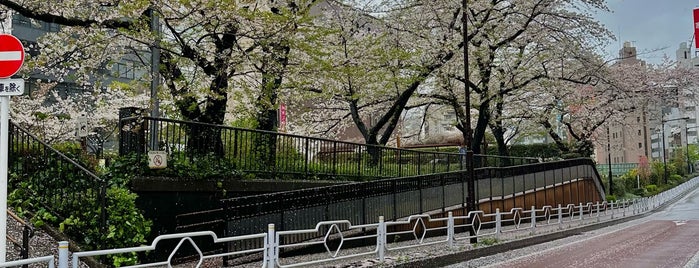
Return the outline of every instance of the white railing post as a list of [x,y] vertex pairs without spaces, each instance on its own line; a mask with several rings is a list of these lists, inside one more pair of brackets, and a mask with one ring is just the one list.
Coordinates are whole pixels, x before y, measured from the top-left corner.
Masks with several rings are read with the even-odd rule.
[[265,242],[266,264],[265,262],[266,268],[276,268],[277,259],[279,255],[278,248],[276,244],[276,240],[275,225],[273,224],[268,224],[268,230]]
[[450,248],[454,246],[455,234],[455,229],[454,231],[455,226],[453,214],[450,210],[450,212],[448,212],[447,233],[448,238],[448,247],[450,247]]
[[536,224],[536,213],[535,206],[531,206],[531,214],[530,212],[531,218],[531,226],[530,235],[531,235],[535,234]]
[[385,255],[386,235],[386,225],[384,221],[384,216],[379,216],[379,221],[377,229],[377,249],[378,257],[379,261],[384,261]]
[[499,208],[496,208],[495,219],[495,229],[496,239],[498,239],[499,240],[501,232],[502,232],[502,217]]
[[562,228],[562,208],[561,204],[558,204],[558,229],[561,230]]
[[[611,203],[610,201],[611,213],[611,219],[614,219],[614,212],[615,214],[614,207],[614,203],[615,203],[613,200]],[[617,205],[618,203],[620,201],[617,201]]]
[[69,242],[65,241],[60,241],[58,244],[58,267],[61,268],[68,268],[69,262]]
[[600,204],[598,200],[596,203],[596,215],[597,213],[596,221],[599,222],[600,222]]
[[627,199],[623,201],[622,206],[622,217],[626,217],[626,212],[628,205],[628,199]]
[[581,220],[582,222],[583,218],[583,212],[584,214],[583,208],[583,204],[581,203],[579,203],[579,220]]

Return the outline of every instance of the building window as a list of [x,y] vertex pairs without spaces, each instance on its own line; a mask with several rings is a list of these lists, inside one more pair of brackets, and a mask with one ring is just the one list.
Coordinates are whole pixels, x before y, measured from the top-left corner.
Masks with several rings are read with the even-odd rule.
[[45,23],[44,25],[44,29],[49,32],[58,32],[60,29],[59,25],[55,23]]
[[642,143],[638,143],[638,147],[640,150],[643,146],[642,145]]
[[135,77],[134,69],[132,64],[127,64],[122,62],[118,62],[113,66],[115,73],[116,77],[130,79],[134,79]]
[[642,132],[639,128],[638,132],[638,136],[641,136],[642,134]]
[[15,24],[22,25],[31,26],[31,19],[28,18],[19,14],[15,14],[13,17],[12,21],[14,25]]
[[637,117],[637,122],[640,122],[641,120],[641,118],[639,117]]

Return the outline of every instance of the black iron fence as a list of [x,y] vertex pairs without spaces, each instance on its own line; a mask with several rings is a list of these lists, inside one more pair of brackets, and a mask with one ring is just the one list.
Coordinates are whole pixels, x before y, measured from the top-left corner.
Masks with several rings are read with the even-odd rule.
[[[347,184],[292,191],[234,198],[222,200],[222,209],[177,215],[178,231],[192,231],[215,226],[226,235],[239,235],[262,232],[259,228],[273,222],[279,230],[301,229],[312,228],[317,221],[336,220],[349,220],[354,224],[364,224],[376,222],[379,216],[384,216],[388,220],[398,219],[405,216],[448,209],[464,209],[467,196],[467,171],[461,171]],[[492,167],[478,168],[475,172],[475,199],[478,203],[496,200],[503,200],[499,207],[524,207],[528,205],[569,204],[587,203],[592,197],[603,197],[604,193],[599,176],[591,159],[573,159],[561,161],[534,164],[512,167]],[[588,180],[593,182],[596,186],[591,188],[572,187],[572,183]],[[541,190],[544,194],[535,194]],[[492,207],[495,202],[489,202]]]
[[[456,153],[423,151],[362,144],[273,132],[159,118],[133,116],[120,119],[120,154],[144,154],[148,149],[148,144],[153,144],[151,131],[157,131],[158,149],[168,153],[168,169],[176,169],[180,167],[207,165],[208,169],[233,170],[245,173],[263,173],[282,178],[312,178],[316,176],[326,179],[364,180],[372,178],[385,178],[404,177],[464,170],[466,166],[463,160],[466,156]],[[539,162],[536,158],[475,155],[476,166],[512,166]]]
[[[9,170],[8,193],[13,196],[14,205],[37,214],[38,220],[60,222],[81,211],[89,211],[94,213],[95,219],[99,224],[101,230],[105,229],[107,219],[106,210],[106,192],[107,182],[88,170],[84,164],[79,163],[45,143],[22,127],[10,122],[9,149],[9,159],[8,164]],[[69,234],[75,239],[85,238],[79,232]]]

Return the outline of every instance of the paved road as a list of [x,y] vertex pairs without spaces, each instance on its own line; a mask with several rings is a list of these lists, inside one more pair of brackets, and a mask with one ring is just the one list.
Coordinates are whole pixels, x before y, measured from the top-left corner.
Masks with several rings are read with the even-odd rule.
[[[675,203],[660,211],[642,219],[635,221],[623,228],[613,228],[581,236],[577,239],[563,244],[557,244],[553,242],[534,253],[530,252],[523,253],[519,256],[509,256],[499,263],[491,263],[490,267],[664,267],[694,267],[699,268],[699,188]],[[469,267],[474,265],[467,263],[463,263],[455,267]]]

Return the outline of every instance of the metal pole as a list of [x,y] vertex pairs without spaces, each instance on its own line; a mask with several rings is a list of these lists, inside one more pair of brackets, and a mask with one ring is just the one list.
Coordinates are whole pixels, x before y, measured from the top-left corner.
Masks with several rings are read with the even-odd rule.
[[664,125],[665,121],[663,120],[662,120],[661,124],[662,132],[661,130],[662,140],[663,160],[663,166],[664,170],[663,175],[664,183],[667,184],[668,182],[668,178],[667,164],[666,157],[665,138]]
[[610,130],[609,126],[607,126],[607,131],[608,141],[607,145],[608,155],[608,170],[609,168],[608,174],[609,188],[608,186],[609,192],[608,190],[609,195],[612,195],[613,189],[613,183],[612,178],[613,174],[612,172],[611,153],[610,145],[611,141]]
[[68,268],[69,260],[69,242],[65,241],[60,241],[58,247],[58,267],[61,268]]
[[8,173],[9,143],[9,114],[10,96],[0,96],[0,149],[3,152],[0,152],[0,263],[5,262],[6,258],[7,213],[7,195]]
[[[160,54],[158,37],[159,33],[159,21],[155,11],[152,6],[150,10],[151,26],[151,30],[155,37],[152,45],[151,46],[151,72],[150,95],[152,108],[151,109],[151,117],[155,118],[159,117],[159,102],[157,94],[160,76],[159,77],[160,58]],[[151,150],[159,150],[158,126],[155,123],[155,121],[151,121],[150,129],[151,137],[151,142],[150,146]]]
[[[468,9],[467,0],[462,0],[462,12],[463,34],[463,46],[464,54],[463,58],[465,83],[464,81],[465,101],[465,126],[464,126],[466,133],[464,142],[467,148],[466,156],[467,166],[467,186],[468,190],[467,207],[468,213],[476,210],[475,189],[475,182],[473,162],[472,134],[470,110],[471,106],[470,99],[470,92],[469,85],[470,83],[468,57],[468,25],[467,21]],[[472,228],[470,228],[471,243],[477,243],[477,238],[474,234]]]
[[686,151],[687,169],[688,173],[687,173],[688,175],[692,173],[692,166],[690,162],[689,149],[689,141],[688,130],[689,128],[687,124],[685,122],[685,133]]

